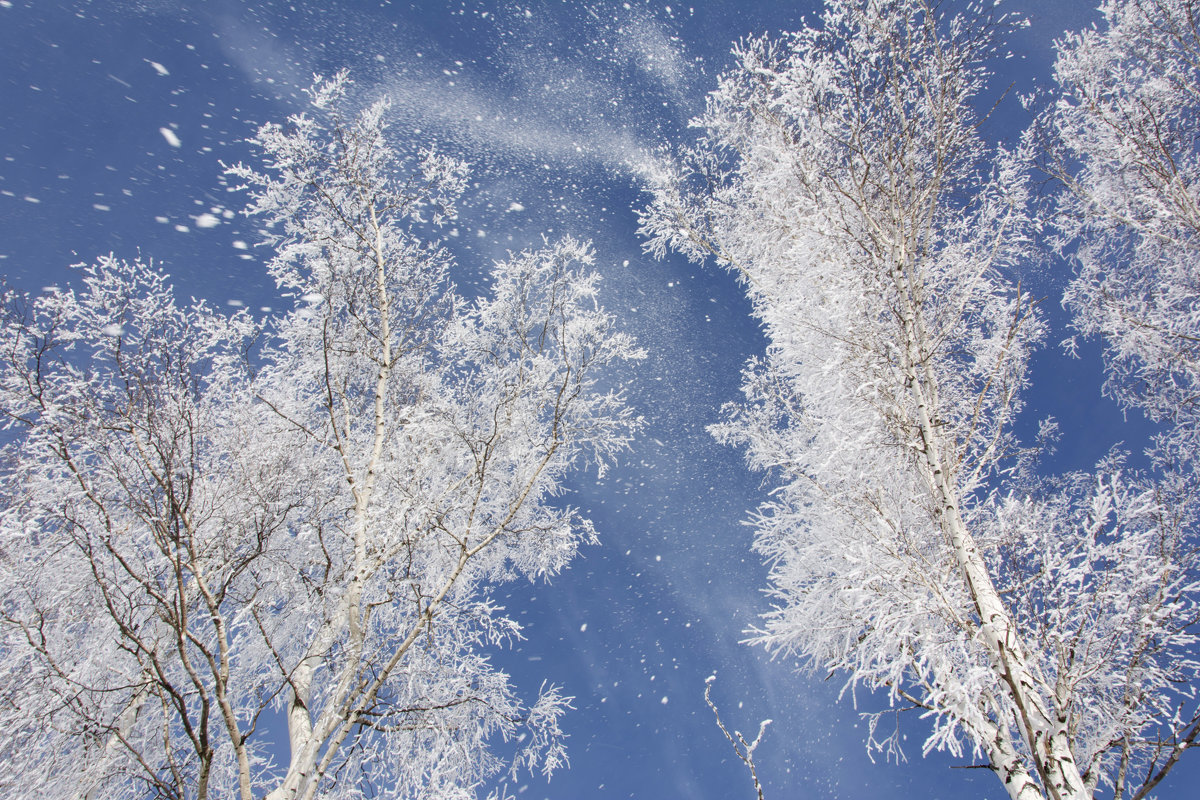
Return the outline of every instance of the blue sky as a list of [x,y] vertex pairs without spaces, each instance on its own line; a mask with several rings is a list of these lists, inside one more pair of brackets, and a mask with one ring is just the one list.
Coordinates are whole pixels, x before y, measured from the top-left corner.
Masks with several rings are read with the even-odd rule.
[[[594,241],[605,281],[604,302],[650,352],[646,362],[618,377],[649,424],[634,450],[601,483],[582,475],[572,501],[590,514],[602,539],[551,584],[506,586],[500,593],[526,628],[526,642],[497,656],[529,696],[545,678],[578,698],[566,722],[572,766],[547,784],[537,777],[511,787],[522,798],[750,798],[751,784],[703,704],[704,679],[716,671],[715,697],[731,726],[752,733],[761,717],[775,719],[758,754],[768,798],[1004,797],[996,778],[984,770],[952,769],[946,757],[919,757],[925,730],[919,718],[906,719],[909,764],[898,766],[866,759],[864,731],[848,694],[838,705],[841,677],[795,675],[792,664],[738,644],[763,609],[764,573],[741,521],[762,495],[759,479],[742,468],[739,453],[716,445],[705,431],[722,403],[736,399],[741,364],[764,343],[729,277],[676,259],[656,263],[641,253],[634,208],[643,201],[630,166],[662,144],[682,137],[740,36],[795,28],[814,2],[621,2],[415,3],[348,0],[259,2],[151,0],[0,0],[0,273],[23,290],[72,280],[68,265],[106,253],[153,258],[173,274],[179,293],[257,308],[276,303],[253,226],[238,215],[243,198],[224,191],[220,165],[251,157],[243,141],[259,124],[296,112],[313,73],[349,68],[364,97],[389,96],[396,135],[414,146],[434,143],[473,162],[475,184],[448,241],[460,261],[456,280],[470,291],[504,253],[565,234]],[[1053,412],[1066,430],[1057,468],[1089,467],[1115,441],[1138,442],[1143,426],[1124,427],[1119,410],[1099,398],[1099,364],[1094,347],[1070,363],[1051,348],[1035,364],[1030,420]],[[1009,2],[1032,22],[1013,42],[994,89],[1027,91],[1048,78],[1054,37],[1093,19],[1081,0]],[[1027,120],[1011,95],[989,123],[988,136],[1011,137]],[[1056,310],[1062,265],[1032,267],[1028,279]],[[1160,797],[1182,797],[1192,765],[1161,786]],[[860,709],[876,709],[881,700],[860,694]]]

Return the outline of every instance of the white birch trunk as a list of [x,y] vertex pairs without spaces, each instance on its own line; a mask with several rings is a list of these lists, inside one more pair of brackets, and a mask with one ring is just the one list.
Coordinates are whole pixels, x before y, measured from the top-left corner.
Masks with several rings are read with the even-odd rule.
[[[937,409],[938,381],[930,363],[930,347],[914,288],[920,284],[905,248],[901,248],[893,274],[901,306],[906,361],[905,372],[915,402],[923,463],[923,472],[930,489],[936,515],[950,546],[980,620],[982,634],[998,675],[1009,691],[1023,733],[1047,795],[1054,800],[1088,800],[1091,796],[1071,753],[1065,718],[1057,714],[1047,703],[1055,694],[1031,666],[1014,620],[997,592],[987,566],[963,519],[959,503],[960,491],[946,465],[952,462],[953,447],[935,427],[930,408]],[[1028,795],[1029,789],[1024,782],[1005,783]],[[1011,763],[1006,753],[1001,756]]]

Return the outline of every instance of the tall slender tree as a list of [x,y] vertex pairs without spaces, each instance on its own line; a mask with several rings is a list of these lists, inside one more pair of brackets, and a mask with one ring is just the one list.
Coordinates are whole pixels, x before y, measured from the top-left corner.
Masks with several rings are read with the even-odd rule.
[[[650,249],[715,260],[737,275],[768,335],[768,351],[745,370],[745,403],[727,408],[727,421],[713,428],[718,439],[745,447],[750,465],[774,474],[778,489],[754,516],[757,548],[770,562],[774,606],[754,638],[774,652],[800,655],[812,669],[846,672],[848,684],[884,689],[892,703],[921,712],[933,725],[924,747],[981,752],[1013,798],[1085,798],[1110,785],[1119,797],[1138,769],[1139,797],[1162,776],[1164,743],[1186,720],[1176,703],[1189,702],[1197,668],[1189,650],[1197,589],[1186,515],[1110,459],[1096,475],[1040,481],[1012,433],[1030,353],[1045,333],[1039,310],[1012,275],[1032,250],[1022,154],[985,146],[975,111],[1003,30],[1019,24],[969,3],[957,14],[924,0],[828,0],[819,25],[783,37],[745,42],[696,124],[705,135],[675,158],[646,169],[654,199],[642,218]],[[901,733],[883,734],[874,714],[870,745],[894,751]]]
[[1054,72],[1060,91],[1047,127],[1054,137],[1046,161],[1065,187],[1060,196],[1060,226],[1079,270],[1066,296],[1081,334],[1103,336],[1110,376],[1107,388],[1122,404],[1143,410],[1155,421],[1166,423],[1167,436],[1160,456],[1191,461],[1200,453],[1200,143],[1200,4],[1190,0],[1107,0],[1101,4],[1102,25],[1062,39]]
[[[1198,455],[1200,451],[1200,149],[1200,5],[1192,0],[1105,0],[1099,5],[1100,24],[1059,40],[1055,71],[1058,93],[1043,120],[1043,164],[1060,182],[1057,220],[1061,247],[1077,268],[1064,299],[1079,334],[1103,340],[1108,379],[1104,390],[1128,409],[1142,411],[1160,427],[1149,453],[1161,477],[1155,490],[1191,528],[1191,547],[1195,548]],[[1200,736],[1200,712],[1194,700],[1195,666],[1190,658],[1189,698],[1160,711],[1148,787],[1152,787]],[[1117,795],[1125,782],[1133,732],[1122,735]]]
[[[244,312],[225,317],[202,305],[179,308],[160,272],[107,257],[84,270],[82,291],[54,290],[32,301],[9,292],[0,366],[0,406],[9,432],[0,484],[0,587],[1,784],[22,797],[241,798],[471,797],[501,768],[556,769],[565,759],[557,720],[570,701],[551,686],[526,708],[482,649],[519,635],[518,625],[489,599],[489,585],[517,576],[554,574],[594,535],[589,523],[552,498],[568,472],[589,461],[602,470],[639,424],[618,394],[594,388],[600,369],[640,354],[599,306],[589,248],[569,240],[496,264],[489,296],[466,302],[447,279],[450,257],[421,234],[452,215],[467,174],[462,163],[429,151],[405,160],[386,136],[386,103],[349,115],[345,75],[314,85],[312,111],[258,131],[264,166],[229,170],[253,194],[249,212],[265,220],[275,252],[270,269],[291,307],[257,324]],[[492,753],[489,741],[521,734],[511,764]],[[271,738],[268,710],[275,705],[286,719],[286,742]]]

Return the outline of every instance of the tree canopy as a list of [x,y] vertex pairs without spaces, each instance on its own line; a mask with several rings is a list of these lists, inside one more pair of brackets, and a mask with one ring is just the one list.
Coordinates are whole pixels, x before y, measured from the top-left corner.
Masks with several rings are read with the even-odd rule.
[[[981,752],[1013,798],[1089,798],[1102,787],[1140,798],[1159,781],[1198,732],[1193,624],[1197,603],[1194,500],[1189,478],[1177,472],[1135,473],[1116,452],[1089,474],[1048,479],[1037,471],[1036,449],[1013,436],[1031,353],[1046,336],[1042,314],[1019,282],[1020,267],[1037,256],[1029,183],[1035,136],[1008,150],[984,143],[977,110],[1004,32],[1020,22],[973,6],[958,11],[919,0],[829,0],[818,24],[786,36],[746,41],[695,124],[703,135],[648,174],[654,199],[641,218],[649,249],[716,261],[736,274],[767,334],[769,348],[745,370],[744,397],[712,431],[723,441],[744,447],[751,467],[769,472],[776,489],[753,517],[757,548],[769,562],[773,608],[753,637],[773,652],[799,655],[814,670],[846,673],[847,685],[884,689],[895,704],[920,711],[933,725],[924,748]],[[871,724],[871,746],[895,753],[901,730],[884,731],[877,713]],[[1084,298],[1085,270],[1070,297],[1090,314],[1104,289]],[[1103,274],[1146,287],[1105,253]]]
[[[518,624],[489,598],[489,587],[518,575],[538,578],[559,571],[594,533],[589,523],[555,497],[567,473],[588,461],[602,470],[640,424],[616,392],[596,389],[598,368],[641,355],[598,304],[589,247],[568,239],[495,265],[490,295],[468,303],[447,280],[448,256],[422,232],[453,215],[466,166],[428,150],[406,159],[387,138],[382,102],[348,115],[345,74],[313,86],[313,112],[259,130],[262,170],[238,164],[229,171],[251,191],[250,213],[265,219],[276,254],[269,267],[290,305],[262,320],[177,304],[164,275],[148,264],[105,257],[84,269],[82,290],[53,290],[33,300],[8,292],[0,367],[0,404],[10,436],[0,488],[2,511],[3,786],[40,797],[470,797],[500,768],[554,770],[565,762],[557,720],[571,699],[551,685],[526,707],[481,648],[519,636]],[[273,741],[268,731],[272,707],[286,714],[287,742]],[[520,739],[512,760],[493,755],[489,739]]]

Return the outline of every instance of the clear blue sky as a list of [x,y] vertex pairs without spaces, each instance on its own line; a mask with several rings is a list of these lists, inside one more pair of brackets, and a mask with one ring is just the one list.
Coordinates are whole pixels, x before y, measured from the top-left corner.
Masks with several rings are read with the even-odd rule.
[[[814,2],[614,2],[418,3],[354,0],[256,2],[153,0],[0,0],[0,273],[25,290],[72,279],[67,265],[109,252],[154,258],[173,275],[180,293],[258,308],[276,303],[252,226],[236,214],[243,200],[220,185],[221,163],[250,157],[242,141],[259,125],[297,111],[312,74],[348,67],[365,96],[391,96],[396,134],[416,145],[435,143],[472,161],[476,184],[449,241],[460,261],[456,279],[469,290],[503,253],[565,234],[595,241],[606,283],[604,301],[650,352],[639,368],[619,377],[649,424],[634,451],[601,483],[582,475],[573,502],[590,512],[602,540],[549,585],[505,587],[500,593],[526,627],[526,642],[497,656],[530,696],[544,678],[578,698],[566,724],[573,767],[547,784],[538,777],[512,787],[522,798],[751,798],[750,782],[703,705],[704,678],[717,671],[715,695],[730,725],[752,733],[763,716],[775,720],[758,755],[768,799],[1004,797],[998,781],[985,770],[951,769],[949,758],[919,756],[926,729],[918,718],[906,718],[909,764],[870,763],[850,696],[836,703],[842,677],[805,676],[738,643],[764,605],[765,569],[750,551],[750,531],[739,523],[762,496],[757,477],[743,470],[738,453],[715,445],[703,429],[737,393],[741,364],[764,345],[742,299],[727,276],[676,260],[656,263],[641,254],[633,208],[642,201],[627,164],[641,153],[683,136],[739,36],[793,29]],[[1099,370],[1094,347],[1078,362],[1066,362],[1052,350],[1038,359],[1032,417],[1054,412],[1067,430],[1059,467],[1087,467],[1116,440],[1138,441],[1112,405],[1098,399]],[[1053,38],[1092,19],[1084,0],[1021,0],[1007,4],[1032,20],[996,79],[996,97],[1011,83],[1024,92],[1048,78]],[[1010,137],[1027,119],[1010,96],[989,123],[989,136]],[[1052,263],[1026,276],[1056,309],[1063,268]],[[1190,766],[1161,787],[1160,797],[1183,799]],[[863,695],[859,708],[876,709],[881,700]]]

